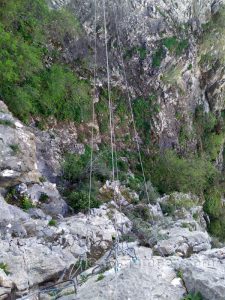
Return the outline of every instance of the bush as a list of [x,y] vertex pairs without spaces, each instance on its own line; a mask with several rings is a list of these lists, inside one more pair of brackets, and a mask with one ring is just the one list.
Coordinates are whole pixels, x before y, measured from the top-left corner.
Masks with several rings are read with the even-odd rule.
[[20,148],[18,144],[10,144],[9,147],[11,148],[13,155],[17,155],[20,151]]
[[1,119],[0,120],[0,125],[7,126],[14,128],[15,128],[15,126],[13,122],[9,120]]
[[23,210],[27,211],[32,208],[34,207],[34,206],[31,200],[26,196],[24,196],[20,201],[20,205]]
[[49,226],[53,226],[56,227],[57,225],[57,221],[53,219],[51,220],[50,220],[48,224]]
[[183,300],[203,300],[203,299],[200,293],[190,293],[192,294],[188,294]]
[[81,155],[71,154],[70,153],[66,154],[63,165],[62,166],[63,173],[63,177],[67,180],[71,182],[75,182],[84,178],[88,175],[88,172],[89,168],[88,164],[90,161],[91,156],[90,155],[90,148],[86,148],[85,153]]
[[155,51],[152,57],[152,67],[160,67],[162,61],[165,55],[164,51],[162,47],[159,48],[159,49]]
[[159,113],[159,107],[157,103],[157,95],[153,94],[146,98],[138,98],[134,100],[132,104],[134,113],[135,123],[140,135],[142,136],[144,141],[147,145],[150,141],[150,133],[152,124],[152,120],[154,116],[158,113]]
[[174,193],[172,194],[171,194],[168,200],[164,202],[161,202],[160,205],[164,214],[173,215],[174,215],[175,211],[184,208],[189,209],[198,205],[198,199],[190,196],[182,195]]
[[222,208],[221,193],[218,187],[214,187],[205,193],[205,198],[204,211],[208,214],[210,218],[214,219],[219,217],[221,213]]
[[190,158],[181,158],[173,151],[168,150],[162,155],[158,156],[146,163],[148,165],[147,169],[151,170],[151,178],[153,185],[157,187],[160,193],[170,193],[175,191],[187,193],[192,192],[193,194],[202,195],[204,191],[209,187],[214,184],[218,177],[218,172],[214,166],[210,162],[203,158],[194,157]]
[[[68,204],[73,208],[76,213],[81,211],[83,212],[87,212],[89,208],[89,196],[87,192],[79,191],[81,192],[72,192],[68,195],[67,200],[68,200]],[[101,204],[99,200],[96,199],[91,196],[90,203],[90,208],[98,208],[100,205]]]
[[179,40],[175,37],[173,36],[174,37],[169,37],[162,40],[163,45],[172,53],[177,55],[178,56],[182,54],[184,50],[188,48],[189,45],[188,40],[185,39]]
[[4,271],[6,275],[9,275],[10,273],[8,269],[8,265],[6,263],[2,263],[1,261],[0,265],[0,269]]
[[40,198],[39,196],[39,201],[43,203],[47,202],[49,200],[49,196],[45,193],[41,193]]
[[[31,115],[44,117],[53,116],[60,120],[69,120],[77,122],[88,121],[91,115],[90,94],[90,83],[79,79],[69,66],[65,67],[60,64],[60,58],[55,56],[59,45],[63,46],[66,37],[71,39],[78,36],[81,32],[78,22],[72,14],[63,9],[58,11],[49,9],[44,0],[3,1],[1,2],[0,21],[0,33],[1,37],[0,44],[0,94],[12,112],[24,122],[28,122]],[[50,50],[45,47],[49,42],[49,39],[55,46],[54,50]],[[54,58],[50,65],[43,64],[48,57]]]

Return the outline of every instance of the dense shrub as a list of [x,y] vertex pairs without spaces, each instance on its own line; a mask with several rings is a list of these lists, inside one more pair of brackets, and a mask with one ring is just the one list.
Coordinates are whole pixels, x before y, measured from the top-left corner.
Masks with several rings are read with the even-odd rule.
[[183,300],[203,300],[203,299],[200,293],[193,293],[189,294],[186,296],[185,297]]
[[221,213],[222,207],[221,196],[221,192],[218,187],[213,187],[215,188],[212,188],[208,191],[205,194],[205,200],[204,209],[206,213],[210,216],[210,218],[214,219],[219,217]]
[[88,174],[88,165],[90,158],[90,150],[91,149],[87,148],[84,154],[80,155],[72,154],[68,153],[65,157],[65,160],[63,164],[63,177],[67,180],[71,182],[76,182],[76,181],[86,177]]
[[152,66],[155,67],[160,67],[162,61],[165,56],[165,55],[164,51],[162,47],[161,47],[153,53],[152,60]]
[[[71,70],[69,66],[65,67],[60,64],[60,57],[57,50],[59,46],[63,48],[65,37],[73,38],[79,35],[81,32],[78,22],[72,14],[65,10],[56,11],[48,9],[48,7],[45,0],[38,0],[34,1],[30,0],[15,1],[11,0],[7,1],[2,0],[0,4],[0,33],[1,37],[0,42],[0,95],[9,107],[12,112],[24,122],[28,122],[30,115],[47,117],[51,115],[61,120],[71,120],[76,122],[89,121],[91,112],[90,101],[90,84],[83,80],[78,79],[78,76]],[[55,47],[46,48],[50,40]],[[50,64],[45,62],[50,56],[52,59]]]
[[203,158],[193,157],[189,159],[179,157],[175,152],[171,151],[166,151],[163,155],[159,155],[154,159],[150,160],[148,167],[150,171],[153,185],[155,185],[160,193],[170,193],[174,191],[185,192],[191,192],[195,194],[201,195],[205,189],[214,184],[214,181],[217,179],[218,173],[214,166],[210,162]]
[[196,109],[194,117],[194,124],[196,135],[198,139],[199,149],[200,154],[204,153],[208,156],[211,161],[216,161],[217,158],[224,144],[225,140],[225,133],[224,116],[218,117],[211,112],[205,112],[203,106],[199,105]]
[[[81,191],[79,192],[71,192],[68,197],[68,204],[73,208],[75,212],[83,211],[84,212],[88,211],[89,207],[89,197],[88,193]],[[93,197],[91,197],[90,202],[90,207],[93,208],[97,208],[100,206],[101,202]]]
[[150,143],[150,132],[152,124],[152,119],[160,110],[159,106],[157,103],[157,95],[153,94],[146,98],[138,98],[134,100],[132,104],[133,106],[133,110],[135,119],[135,123],[137,128],[139,132],[146,144]]
[[164,38],[162,41],[163,45],[172,53],[177,55],[178,56],[182,54],[184,50],[188,48],[189,42],[188,44],[188,40],[184,39],[179,40],[174,36],[172,37]]

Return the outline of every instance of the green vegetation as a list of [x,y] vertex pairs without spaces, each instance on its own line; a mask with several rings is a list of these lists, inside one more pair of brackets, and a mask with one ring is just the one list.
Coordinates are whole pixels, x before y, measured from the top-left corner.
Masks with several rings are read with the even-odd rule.
[[[76,213],[80,211],[87,212],[89,207],[89,196],[87,192],[81,191],[79,192],[72,192],[68,195],[67,200],[68,198],[68,204],[73,208]],[[90,203],[90,207],[93,208],[97,208],[100,206],[101,202],[97,199],[91,196]]]
[[205,201],[204,208],[205,212],[209,215],[210,219],[210,223],[208,228],[210,233],[215,236],[224,241],[225,239],[225,209],[222,203],[221,197],[222,193],[222,187],[220,186],[215,186],[208,190],[205,194]]
[[165,54],[163,48],[164,47],[160,47],[159,49],[155,51],[152,57],[152,66],[155,67],[160,67],[162,61],[165,56]]
[[14,128],[15,126],[12,121],[3,119],[0,119],[0,125],[7,126]]
[[183,280],[183,271],[179,269],[177,272],[177,277],[178,277]]
[[152,60],[152,66],[155,67],[160,67],[161,63],[164,58],[166,54],[164,50],[164,47],[168,49],[171,54],[177,56],[181,56],[186,49],[187,49],[189,45],[189,41],[186,39],[180,39],[174,36],[172,37],[168,37],[161,40],[158,49],[153,53]]
[[1,261],[0,265],[0,269],[4,271],[6,275],[9,275],[10,273],[8,269],[8,265],[6,263],[2,263]]
[[48,225],[54,227],[58,226],[57,225],[57,221],[53,219],[49,221]]
[[6,195],[5,199],[9,204],[16,205],[25,211],[29,211],[28,210],[35,207],[31,199],[26,195],[20,195],[15,188],[11,188]]
[[39,196],[39,201],[43,203],[47,202],[49,200],[49,196],[45,193],[41,193],[40,198]]
[[91,267],[91,261],[87,259],[85,260],[78,260],[74,265],[74,269],[79,271],[79,273],[84,271]]
[[9,146],[11,149],[13,153],[13,155],[17,155],[20,151],[20,148],[18,144],[10,144]]
[[[24,122],[28,122],[30,115],[44,117],[53,116],[60,120],[71,120],[76,122],[80,122],[89,120],[91,115],[90,100],[90,84],[86,81],[79,79],[69,66],[62,65],[58,47],[64,47],[64,40],[65,36],[72,38],[81,34],[81,30],[77,21],[70,13],[65,10],[56,11],[54,10],[49,10],[44,0],[39,0],[35,1],[29,0],[15,1],[11,0],[1,2],[0,21],[0,33],[1,37],[0,44],[0,94],[12,112]],[[52,50],[46,46],[50,39],[55,48]],[[51,64],[46,62],[50,56],[52,59]]]
[[163,212],[164,214],[173,215],[174,215],[175,211],[184,208],[189,209],[198,205],[197,199],[192,199],[189,197],[181,197],[180,195],[178,198],[176,194],[171,194],[168,200],[169,201],[163,202],[160,204]]
[[218,187],[214,187],[205,193],[205,200],[204,209],[206,213],[210,216],[211,219],[216,218],[220,216],[222,208],[221,197],[221,192]]
[[136,54],[138,54],[140,59],[143,60],[145,60],[147,56],[147,51],[146,46],[135,46],[130,49],[126,50],[125,55],[124,53],[124,58],[126,59],[130,59]]
[[65,160],[62,167],[63,171],[63,177],[67,180],[71,182],[75,181],[80,180],[86,176],[89,170],[88,163],[89,165],[90,157],[90,148],[86,148],[85,153],[81,155],[71,154],[70,153],[66,154],[65,159]]
[[157,187],[160,193],[170,193],[174,191],[183,192],[191,192],[195,194],[200,195],[209,187],[214,184],[218,177],[218,172],[214,166],[206,159],[197,157],[187,158],[183,158],[178,156],[175,152],[171,151],[166,151],[164,154],[156,157],[152,160],[148,162],[148,167],[151,171],[151,178],[153,185]]
[[174,36],[172,37],[164,38],[162,41],[163,45],[170,51],[170,53],[177,55],[175,56],[181,56],[184,51],[184,50],[188,48],[189,44],[188,40],[184,39],[180,40]]
[[224,50],[223,50],[225,45],[224,41],[225,33],[225,7],[223,6],[219,11],[218,13],[214,15],[210,21],[204,26],[204,34],[203,34],[201,43],[199,51],[200,55],[200,64],[201,66],[208,65],[212,66],[214,63],[219,62],[224,65],[225,59]]
[[99,274],[97,280],[95,281],[100,281],[104,279],[105,278],[104,274],[100,273],[102,274]]
[[20,206],[24,211],[28,211],[29,209],[34,208],[34,206],[31,200],[26,196],[24,196],[20,201]]
[[203,300],[203,299],[200,293],[193,293],[189,294],[186,296],[185,297],[183,300]]
[[[114,88],[113,87],[110,94],[112,102],[115,107],[114,114],[115,120],[116,118],[121,131],[125,126],[126,128],[127,122],[127,116],[129,115],[128,111],[128,105],[124,96],[118,89]],[[95,110],[97,115],[98,123],[100,128],[100,132],[103,134],[108,134],[109,130],[109,116],[108,95],[108,91],[105,89],[100,89],[99,101],[97,102],[95,106]]]
[[198,146],[200,154],[204,153],[208,156],[210,160],[214,162],[217,158],[224,144],[225,140],[225,124],[223,114],[221,117],[217,117],[211,112],[207,113],[203,111],[203,106],[198,106],[195,112],[194,120],[194,124],[199,146]]
[[173,86],[177,86],[181,88],[182,88],[181,83],[182,66],[180,65],[175,65],[177,66],[172,66],[162,75],[161,80],[166,84],[172,85]]
[[160,109],[159,105],[157,103],[157,97],[154,93],[147,98],[138,98],[133,101],[133,109],[135,121],[135,123],[140,135],[142,136],[145,141],[145,145],[150,143],[150,137],[152,118],[158,113],[159,113]]

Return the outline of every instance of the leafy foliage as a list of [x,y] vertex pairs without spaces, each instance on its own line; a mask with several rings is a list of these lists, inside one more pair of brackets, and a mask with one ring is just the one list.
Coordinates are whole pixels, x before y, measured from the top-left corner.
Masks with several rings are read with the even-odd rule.
[[26,196],[24,196],[20,201],[20,205],[23,210],[27,211],[32,208],[34,207],[34,206],[31,200]]
[[211,112],[206,113],[201,105],[196,108],[194,119],[194,125],[197,137],[198,137],[199,151],[201,153],[206,153],[211,161],[215,161],[217,158],[225,141],[225,131],[224,116],[217,117]]
[[207,187],[213,185],[217,178],[218,172],[215,168],[210,162],[203,158],[193,157],[189,159],[179,157],[175,152],[171,151],[166,151],[163,155],[156,157],[149,162],[149,167],[151,171],[151,178],[153,183],[158,189],[159,193],[170,193],[174,191],[185,192],[191,192],[195,194],[201,195]]
[[178,56],[182,55],[182,54],[186,48],[187,49],[189,45],[189,43],[187,39],[178,39],[177,37],[173,36],[172,37],[168,37],[161,40],[158,49],[153,53],[152,60],[152,66],[155,67],[160,67],[161,63],[165,56],[164,46],[165,47],[169,50],[169,52],[172,54]]
[[88,171],[88,167],[87,164],[89,163],[90,157],[90,148],[86,148],[86,150],[84,154],[80,155],[72,154],[68,153],[65,157],[65,160],[62,167],[63,169],[63,177],[67,180],[71,182],[74,182],[83,178],[87,175]]
[[183,300],[203,300],[203,299],[200,293],[190,293],[192,294],[188,294]]
[[[81,191],[79,192],[71,192],[68,197],[68,201],[69,205],[73,208],[76,213],[80,211],[86,212],[88,210],[89,206],[89,196],[87,192]],[[91,197],[90,202],[90,207],[93,208],[97,208],[100,206],[101,202],[93,197]]]
[[221,192],[218,187],[213,187],[215,188],[212,188],[208,191],[205,194],[205,200],[204,209],[208,215],[212,218],[216,218],[220,216],[222,208],[221,197]]
[[57,221],[53,219],[49,221],[48,225],[51,226],[56,227],[57,223]]
[[188,48],[189,42],[188,44],[188,40],[185,39],[179,40],[174,36],[173,37],[169,37],[162,40],[163,45],[172,53],[178,56],[180,56],[183,52],[184,50]]
[[[65,67],[61,65],[57,47],[64,47],[65,37],[72,38],[81,34],[81,30],[77,21],[74,16],[65,10],[56,11],[50,10],[44,0],[39,0],[35,1],[29,0],[15,1],[11,0],[7,1],[1,1],[0,22],[0,94],[12,112],[24,122],[28,122],[30,115],[38,115],[43,117],[54,116],[60,120],[71,120],[77,122],[87,121],[90,117],[90,84],[84,80],[80,80],[76,74],[71,70],[69,66]],[[54,47],[46,47],[50,40]],[[51,58],[51,63],[46,63],[46,59]]]
[[6,275],[9,275],[10,273],[8,269],[8,265],[5,263],[1,262],[0,265],[0,269],[4,271]]
[[138,130],[144,139],[146,144],[150,142],[150,134],[152,119],[152,117],[156,115],[159,111],[159,106],[157,103],[157,96],[153,94],[146,98],[138,98],[133,101],[133,109],[135,120],[136,125]]
[[159,49],[155,51],[152,57],[152,66],[155,67],[160,67],[162,61],[165,55],[164,52],[163,47],[160,47]]

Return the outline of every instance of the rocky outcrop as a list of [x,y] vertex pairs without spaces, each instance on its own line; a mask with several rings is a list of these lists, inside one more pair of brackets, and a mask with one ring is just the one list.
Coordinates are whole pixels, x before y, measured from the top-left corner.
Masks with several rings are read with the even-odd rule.
[[180,274],[182,274],[182,278],[188,291],[188,292],[192,292],[199,291],[203,297],[203,299],[210,300],[223,300],[225,293],[225,280],[224,276],[225,266],[225,249],[224,248],[220,249],[215,249],[200,253],[201,254],[191,256],[189,259],[180,260],[175,263],[176,268],[180,270]]
[[12,186],[18,184],[22,182],[38,182],[41,175],[38,171],[36,161],[36,155],[35,138],[33,134],[20,122],[12,116],[3,102],[0,102],[0,183],[1,187],[7,187]]
[[155,231],[159,237],[155,246],[154,245],[154,250],[161,255],[166,256],[173,255],[175,254],[184,257],[190,256],[191,255],[211,248],[211,239],[206,230],[206,223],[204,219],[204,213],[201,206],[197,206],[200,200],[197,197],[190,194],[174,193],[169,196],[165,196],[157,200],[161,206],[167,213],[153,228],[153,232]]
[[[8,273],[7,277],[2,278],[4,290],[0,292],[9,294],[14,291],[17,296],[47,281],[54,281],[60,278],[64,271],[68,271],[77,260],[82,257],[84,258],[95,249],[94,257],[98,258],[109,248],[112,243],[112,237],[116,235],[114,224],[115,213],[118,221],[118,228],[122,231],[128,232],[131,228],[131,222],[123,215],[114,209],[110,209],[105,206],[99,209],[93,210],[90,216],[80,214],[54,223],[54,226],[50,226],[51,217],[43,219],[33,219],[26,213],[22,212],[19,208],[9,205],[1,198],[1,205],[4,214],[1,214],[0,241],[0,262],[6,266]],[[7,285],[10,281],[10,286]]]
[[58,218],[61,216],[65,216],[68,214],[69,208],[65,201],[62,198],[55,184],[46,181],[42,183],[29,185],[27,186],[25,183],[18,186],[17,187],[17,191],[18,189],[20,195],[24,196],[24,195],[28,197],[32,202],[34,205],[41,209],[44,213],[53,217],[54,218]]
[[[147,98],[152,94],[155,98],[154,106],[160,107],[160,111],[154,113],[150,116],[152,127],[151,138],[155,143],[159,143],[161,148],[175,147],[182,151],[194,151],[197,147],[197,139],[194,134],[190,134],[189,140],[185,148],[180,144],[179,135],[181,130],[194,131],[193,124],[193,113],[198,105],[203,104],[206,109],[210,106],[215,112],[215,107],[221,109],[223,97],[220,93],[220,89],[223,84],[223,68],[219,66],[215,76],[211,68],[204,70],[199,66],[198,37],[202,34],[202,26],[208,22],[218,11],[221,6],[225,1],[221,0],[194,1],[190,0],[180,1],[170,1],[156,0],[140,1],[131,0],[123,2],[111,1],[106,2],[107,25],[109,37],[109,55],[112,85],[121,90],[125,91],[125,84],[121,67],[121,55],[123,56],[126,70],[129,88],[133,99],[140,97]],[[74,13],[84,27],[83,36],[77,41],[71,41],[65,45],[63,56],[67,61],[82,60],[88,61],[88,68],[93,70],[93,58],[90,54],[89,48],[93,48],[94,42],[94,1],[67,0],[63,1],[52,1],[53,6],[58,8],[66,4]],[[104,38],[103,15],[102,4],[97,2],[97,23],[98,33],[97,46],[98,72],[99,86],[105,83],[105,69],[106,63],[105,59]],[[122,43],[122,54],[119,53],[118,41],[116,26],[117,25]],[[203,86],[204,77],[209,76],[208,70],[211,74],[210,84]],[[174,44],[180,45],[181,50],[176,50]],[[170,41],[173,45],[167,45],[166,38]]]
[[152,256],[151,250],[147,248],[142,247],[136,249],[138,260],[136,263],[132,262],[131,258],[127,256],[121,257],[119,258],[120,268],[116,276],[114,269],[105,272],[102,277],[95,276],[90,279],[84,284],[81,287],[78,291],[77,300],[94,299],[92,300],[116,298],[121,300],[128,299],[132,300],[141,299],[163,300],[169,299],[180,300],[186,292],[185,288],[183,287],[181,279],[177,275],[173,268],[169,264],[167,260],[163,258]]
[[169,258],[154,256],[150,249],[133,245],[128,245],[135,248],[138,259],[135,263],[129,256],[119,257],[119,264],[120,268],[116,276],[114,268],[104,272],[102,277],[94,276],[81,286],[78,290],[78,294],[76,299],[108,299],[113,296],[117,295],[118,299],[155,299],[177,299],[181,300],[188,293],[193,294],[199,292],[205,300],[220,300],[224,299],[224,292],[225,284],[224,280],[225,262],[225,249],[215,249],[193,255],[189,258],[183,259],[175,256]]

